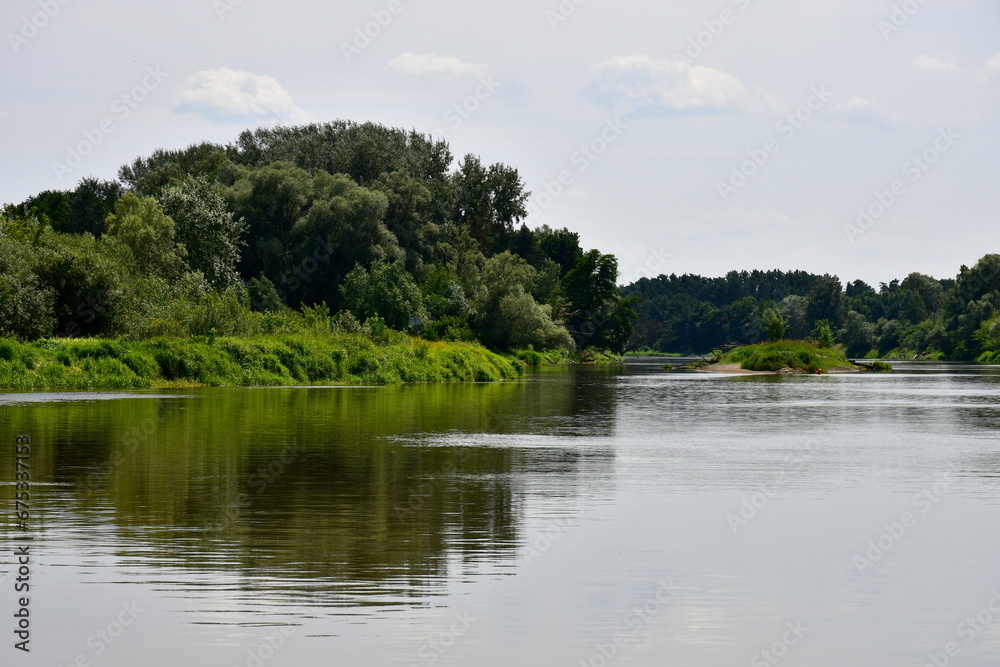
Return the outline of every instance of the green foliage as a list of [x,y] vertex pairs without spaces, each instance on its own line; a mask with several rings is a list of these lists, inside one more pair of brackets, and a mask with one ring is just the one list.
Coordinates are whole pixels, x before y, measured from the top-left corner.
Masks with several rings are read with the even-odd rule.
[[169,279],[176,278],[184,270],[187,253],[183,245],[176,243],[176,226],[174,220],[165,214],[156,201],[150,198],[141,199],[133,193],[127,193],[116,203],[114,211],[107,219],[107,234],[110,238],[121,242],[131,255],[132,267],[135,271]]
[[831,322],[827,320],[818,320],[815,328],[810,335],[810,338],[815,341],[820,348],[830,348],[835,344],[835,339]]
[[634,306],[638,299],[622,298],[617,285],[618,271],[617,259],[613,256],[603,254],[595,249],[578,258],[574,266],[562,279],[561,293],[567,300],[566,325],[578,348],[598,347],[617,353],[623,353],[632,334],[632,324],[637,317]]
[[235,215],[247,221],[250,243],[240,262],[240,271],[245,276],[265,276],[284,292],[286,303],[317,303],[323,301],[339,306],[341,295],[340,288],[348,271],[357,264],[368,266],[378,260],[391,262],[405,257],[397,239],[383,223],[389,204],[384,194],[357,185],[350,177],[319,172],[315,175],[286,162],[277,162],[246,174],[229,188],[227,196]]
[[837,334],[837,338],[845,347],[849,355],[857,357],[863,356],[872,349],[875,342],[875,326],[859,313],[852,310],[845,317],[844,326]]
[[489,347],[505,350],[532,346],[539,349],[560,348],[572,349],[574,343],[567,330],[553,320],[551,306],[538,304],[529,292],[537,272],[524,260],[507,251],[488,259],[483,269],[481,280],[474,303],[474,325],[480,340]]
[[739,363],[744,370],[776,372],[785,369],[809,373],[836,368],[852,368],[851,364],[841,350],[819,346],[803,341],[780,341],[741,347],[724,354],[720,363]]
[[247,289],[251,307],[254,311],[264,313],[272,312],[276,313],[282,309],[282,303],[273,283],[265,277],[261,276],[252,279],[248,284]]
[[973,336],[978,343],[980,347],[988,353],[993,352],[1000,352],[1000,313],[996,313],[982,323]]
[[809,332],[809,327],[807,314],[808,308],[808,300],[802,296],[791,295],[784,298],[779,305],[779,313],[786,323],[786,332],[783,334],[793,339],[805,339]]
[[208,143],[201,143],[182,150],[169,150],[157,149],[149,158],[138,158],[130,165],[123,166],[119,171],[119,179],[140,195],[157,197],[167,186],[178,186],[190,177],[202,178],[214,183],[230,162],[223,147]]
[[[473,154],[454,167],[448,145],[417,133],[369,124],[337,122],[293,128],[267,128],[244,133],[229,147],[204,142],[181,150],[158,150],[121,168],[118,183],[85,178],[74,191],[46,191],[17,206],[5,206],[0,226],[0,333],[28,339],[50,335],[119,337],[133,341],[170,337],[191,341],[297,333],[324,336],[340,331],[395,342],[404,329],[438,340],[483,342],[495,348],[573,349],[575,342],[562,322],[574,317],[575,335],[588,346],[623,349],[632,331],[635,301],[619,296],[615,258],[582,251],[577,233],[543,227],[535,231],[522,224],[528,194],[516,169],[502,164],[485,165]],[[102,377],[130,372],[146,377],[151,357],[136,357],[122,367],[101,367]],[[396,377],[384,364],[368,359],[374,376]],[[183,371],[161,351],[171,374]],[[73,358],[63,355],[59,368],[73,368]],[[205,351],[200,365],[210,368],[212,355]],[[216,368],[205,377],[224,376],[227,370]]]
[[106,341],[68,339],[32,345],[0,338],[0,389],[68,388],[131,388],[177,386],[340,384],[465,381],[495,381],[515,379],[524,372],[520,362],[512,362],[477,345],[430,343],[404,337],[379,345],[367,337],[347,334],[319,337],[307,334],[292,334],[279,336],[242,338],[220,337],[213,344],[203,339],[160,338],[143,341]]
[[423,308],[421,292],[401,261],[392,264],[376,261],[369,271],[359,264],[346,276],[341,289],[344,306],[360,319],[366,320],[377,315],[390,327],[399,330],[418,329],[422,320],[426,318]]
[[238,282],[237,264],[240,257],[240,247],[246,243],[241,238],[246,230],[246,225],[228,210],[221,188],[208,182],[204,177],[188,177],[179,184],[164,188],[158,198],[163,211],[176,222],[176,240],[185,246],[188,265],[194,270],[200,271],[214,288],[224,289]]
[[533,350],[515,350],[515,356],[526,364],[531,367],[537,367],[542,365],[545,361],[543,356],[539,353]]
[[468,228],[484,250],[491,251],[506,245],[514,228],[527,214],[525,204],[530,193],[525,190],[517,170],[501,164],[494,164],[488,168],[483,165],[478,157],[470,154],[465,156],[454,178],[456,193],[456,219],[459,224]]
[[101,181],[93,178],[84,178],[73,191],[45,191],[16,206],[7,207],[6,215],[13,220],[23,220],[36,219],[45,227],[64,233],[81,234],[86,233],[98,238],[104,233],[107,216],[112,212],[117,201],[125,192],[118,182]]
[[53,289],[44,285],[36,273],[37,253],[34,249],[17,241],[0,236],[0,336],[12,336],[27,340],[37,339],[49,334],[55,324],[54,308],[55,294]]
[[787,321],[774,308],[770,308],[764,312],[764,320],[767,328],[768,340],[772,342],[778,341],[784,338],[788,325]]

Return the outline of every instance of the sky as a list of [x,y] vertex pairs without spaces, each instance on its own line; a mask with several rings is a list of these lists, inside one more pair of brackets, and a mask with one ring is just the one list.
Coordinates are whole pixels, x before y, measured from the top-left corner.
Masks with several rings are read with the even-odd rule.
[[175,0],[169,3],[113,0],[5,0],[0,9],[0,202],[17,203],[45,189],[72,189],[82,177],[115,178],[119,167],[158,148],[182,148],[201,141],[232,142],[245,128],[346,119],[412,129],[448,140],[457,160],[468,153],[516,167],[530,192],[528,223],[579,231],[582,244],[618,256],[622,283],[661,274],[723,275],[731,270],[798,269],[877,284],[918,272],[947,279],[988,252],[1000,252],[998,142],[1000,133],[1000,4],[993,0],[841,0],[825,3],[784,0],[478,0],[367,0],[356,2],[292,0]]

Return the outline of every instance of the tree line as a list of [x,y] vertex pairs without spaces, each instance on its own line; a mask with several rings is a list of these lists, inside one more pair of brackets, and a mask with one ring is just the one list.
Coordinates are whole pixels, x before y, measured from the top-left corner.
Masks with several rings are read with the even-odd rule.
[[616,257],[581,248],[578,234],[565,229],[525,226],[527,192],[517,170],[504,164],[487,165],[471,153],[456,164],[447,143],[412,131],[342,121],[296,127],[265,128],[244,132],[231,144],[200,143],[181,150],[158,150],[120,168],[117,180],[83,179],[74,190],[43,192],[21,203],[5,205],[0,216],[0,335],[30,340],[55,336],[95,336],[140,339],[158,336],[249,335],[276,329],[291,312],[328,312],[342,326],[382,325],[429,339],[477,341],[496,349],[624,350],[633,332],[635,300],[620,295]]
[[955,279],[937,279],[918,273],[873,287],[858,279],[845,285],[836,276],[776,271],[729,272],[725,277],[709,278],[694,275],[647,277],[623,289],[623,294],[637,298],[639,318],[630,346],[666,352],[703,352],[728,344],[753,344],[780,335],[795,339],[819,339],[826,336],[845,347],[849,355],[875,357],[925,356],[958,360],[991,359],[1000,348],[1000,255],[987,254],[972,268],[963,265]]

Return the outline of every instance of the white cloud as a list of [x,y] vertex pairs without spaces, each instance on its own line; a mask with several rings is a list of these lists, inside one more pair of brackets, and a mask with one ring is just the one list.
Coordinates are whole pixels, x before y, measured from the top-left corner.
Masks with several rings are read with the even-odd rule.
[[942,55],[933,56],[919,55],[912,60],[913,65],[920,69],[932,71],[958,71],[959,67],[955,63],[953,57]]
[[881,111],[876,104],[860,96],[851,97],[847,102],[834,108],[829,116],[828,120],[848,123],[873,125],[885,129],[889,128],[897,123],[887,114]]
[[217,69],[201,71],[185,81],[183,89],[175,100],[174,108],[181,112],[198,113],[212,120],[224,120],[251,117],[272,117],[283,123],[293,123],[307,121],[306,114],[295,105],[290,94],[273,77],[222,67]]
[[993,56],[987,61],[987,70],[992,74],[996,73],[1000,73],[1000,53],[998,53]]
[[465,62],[454,56],[449,56],[433,54],[424,54],[420,55],[405,52],[393,58],[385,65],[386,69],[402,74],[414,76],[422,76],[427,75],[445,78],[456,78],[464,76],[486,77],[490,70],[489,65]]
[[592,71],[586,94],[596,103],[613,109],[660,114],[734,112],[741,113],[779,112],[782,108],[773,97],[761,88],[744,85],[736,76],[720,70],[642,56],[614,58],[596,65]]

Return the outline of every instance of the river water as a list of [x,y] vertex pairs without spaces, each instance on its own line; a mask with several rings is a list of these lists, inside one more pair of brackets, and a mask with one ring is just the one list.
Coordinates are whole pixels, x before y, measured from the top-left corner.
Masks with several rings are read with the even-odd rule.
[[[368,388],[214,389],[116,393],[0,394],[2,521],[0,665],[218,666],[409,665],[862,666],[996,666],[1000,652],[1000,367],[902,362],[892,375],[738,376],[663,372],[660,362],[639,360],[620,367],[546,369],[519,383]],[[30,541],[30,654],[15,649],[16,545]],[[15,437],[31,436],[29,517],[22,532],[14,520]]]

